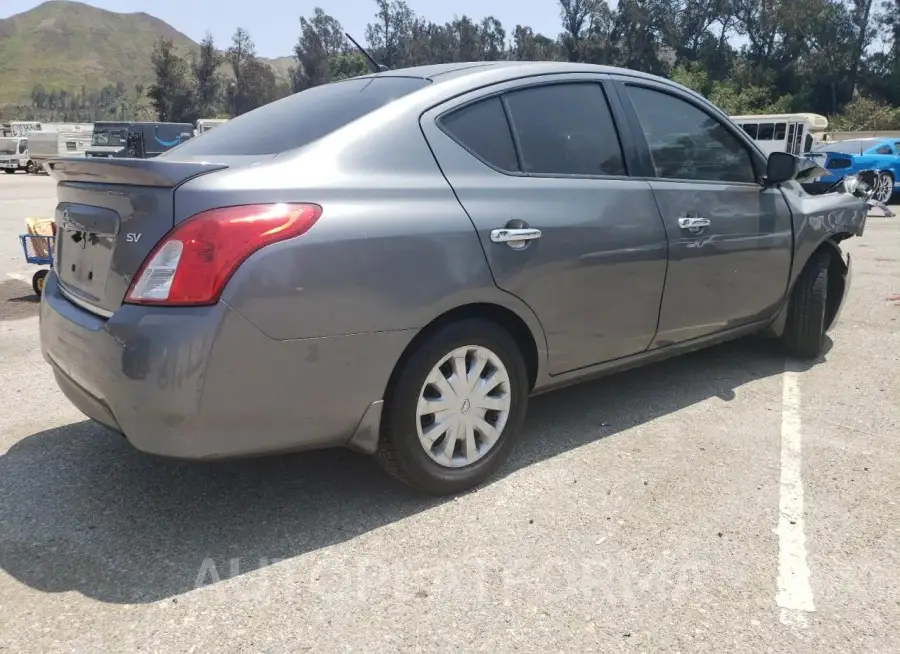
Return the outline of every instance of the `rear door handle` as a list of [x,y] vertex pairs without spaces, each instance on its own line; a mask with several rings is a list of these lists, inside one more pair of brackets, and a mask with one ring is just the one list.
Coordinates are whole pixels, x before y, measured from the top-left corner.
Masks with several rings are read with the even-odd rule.
[[492,230],[490,234],[491,240],[496,243],[508,243],[512,244],[518,242],[524,242],[540,238],[543,234],[539,229],[529,228],[504,228]]
[[694,230],[710,226],[710,220],[706,218],[694,216],[696,217],[682,217],[677,220],[680,228],[685,229]]

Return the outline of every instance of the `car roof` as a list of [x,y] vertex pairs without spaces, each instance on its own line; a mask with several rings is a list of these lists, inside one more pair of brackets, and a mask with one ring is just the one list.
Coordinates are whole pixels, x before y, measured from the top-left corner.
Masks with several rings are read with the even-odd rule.
[[477,74],[481,76],[487,75],[499,81],[526,76],[544,74],[586,72],[623,75],[661,82],[684,88],[670,80],[631,69],[593,64],[553,61],[524,61],[502,60],[500,61],[462,62],[417,66],[384,71],[368,75],[364,77],[387,77],[391,76],[427,79],[435,83]]
[[838,141],[829,142],[827,145],[843,143],[856,143],[863,144],[867,147],[875,147],[884,144],[892,145],[897,142],[900,142],[900,136],[896,137],[863,137],[843,139]]

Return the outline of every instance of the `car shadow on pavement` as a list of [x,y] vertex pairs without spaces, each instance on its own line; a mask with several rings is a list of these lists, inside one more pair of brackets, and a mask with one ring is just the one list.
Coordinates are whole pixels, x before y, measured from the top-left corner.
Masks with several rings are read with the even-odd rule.
[[[353,538],[448,501],[417,495],[391,480],[368,458],[342,449],[231,462],[199,463],[166,461],[137,452],[122,438],[86,421],[35,434],[16,443],[0,460],[0,568],[27,586],[45,592],[75,591],[108,603],[147,603],[169,598],[194,589],[205,560],[212,559],[222,580],[229,577],[228,562],[288,559]],[[749,382],[782,373],[785,361],[770,342],[749,338],[533,398],[522,439],[492,484],[515,471],[713,397],[730,401],[736,389]]]

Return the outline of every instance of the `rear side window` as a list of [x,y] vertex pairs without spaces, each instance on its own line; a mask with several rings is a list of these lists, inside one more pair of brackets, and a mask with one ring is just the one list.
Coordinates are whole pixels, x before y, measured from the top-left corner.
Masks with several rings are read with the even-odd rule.
[[306,145],[393,101],[422,88],[430,83],[427,79],[385,76],[381,77],[352,79],[313,87],[234,118],[197,138],[193,138],[167,152],[163,157],[235,155],[268,155],[283,152]]
[[446,133],[477,157],[502,170],[518,172],[519,168],[515,148],[503,105],[498,96],[473,103],[451,113],[440,120],[440,125]]
[[570,83],[530,88],[508,93],[506,99],[514,131],[519,142],[524,170],[527,173],[541,174],[626,176],[626,171],[621,147],[604,91],[597,83]]

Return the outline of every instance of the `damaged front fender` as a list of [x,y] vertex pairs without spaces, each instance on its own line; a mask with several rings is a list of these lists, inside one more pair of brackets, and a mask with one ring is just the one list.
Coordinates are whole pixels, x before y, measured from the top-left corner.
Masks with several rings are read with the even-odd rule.
[[829,312],[826,318],[826,329],[833,327],[840,314],[849,289],[851,274],[850,256],[842,253],[839,243],[854,236],[861,237],[865,230],[869,207],[869,199],[847,192],[835,192],[819,195],[811,195],[802,190],[799,184],[795,182],[781,189],[791,211],[794,231],[794,245],[793,260],[784,303],[767,331],[774,336],[779,336],[783,333],[789,302],[796,280],[815,252],[824,247],[833,255],[829,278]]

